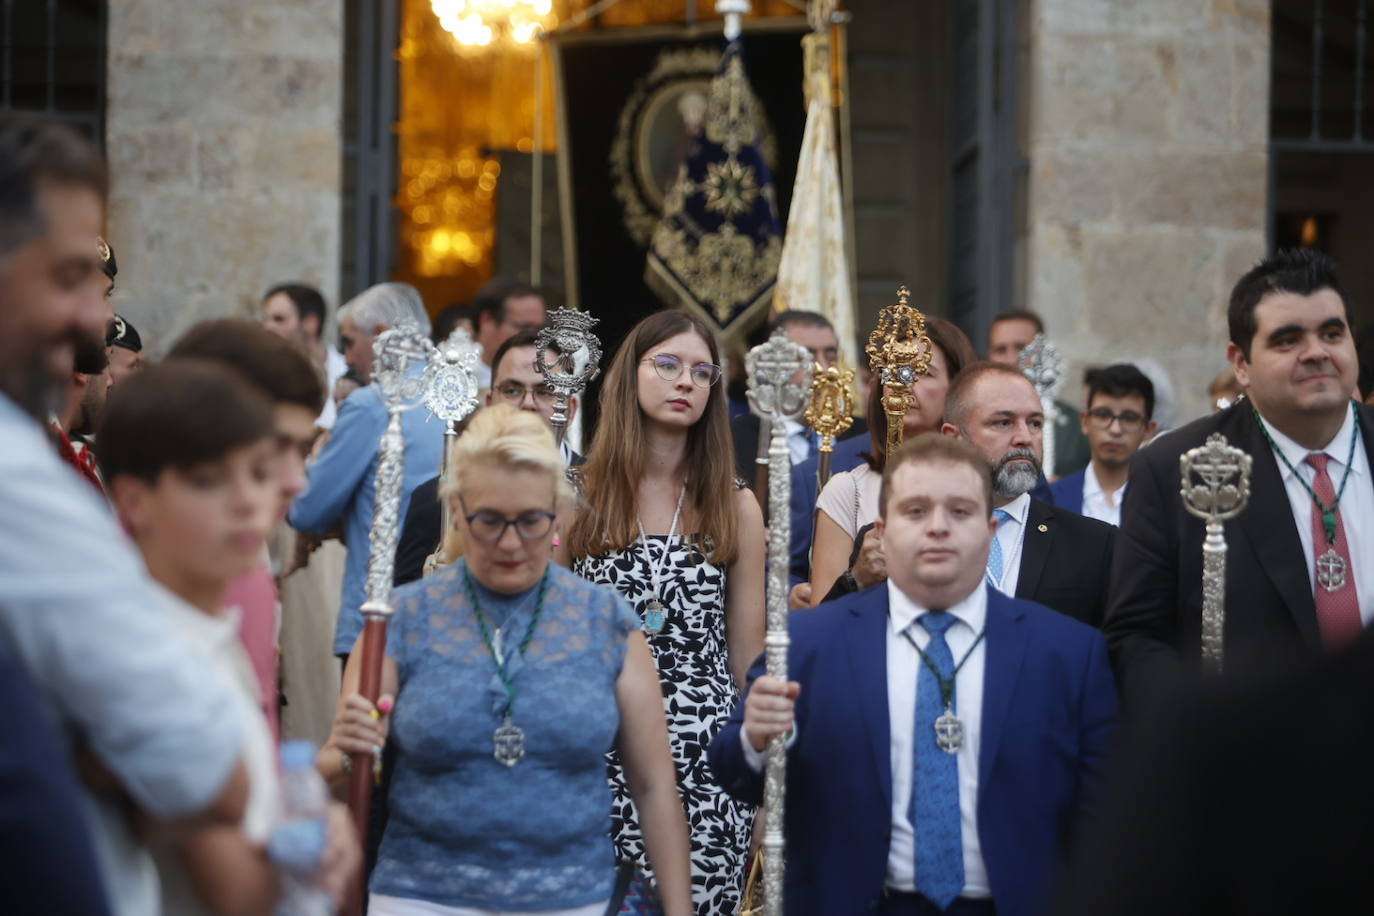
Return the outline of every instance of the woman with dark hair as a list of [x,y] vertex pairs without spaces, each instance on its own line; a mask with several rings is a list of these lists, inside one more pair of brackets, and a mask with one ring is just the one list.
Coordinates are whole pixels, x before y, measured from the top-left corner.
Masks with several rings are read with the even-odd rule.
[[[883,386],[875,380],[870,387],[867,406],[871,451],[863,454],[864,461],[852,470],[833,475],[817,499],[817,516],[811,563],[810,594],[817,600],[825,595],[847,568],[858,531],[877,518],[880,486],[886,459],[887,417],[882,407]],[[934,346],[927,374],[911,386],[912,403],[904,416],[903,439],[939,430],[950,380],[966,365],[976,360],[976,354],[966,335],[952,323],[939,317],[927,316],[926,331]]]
[[[761,651],[763,639],[764,532],[758,504],[733,476],[732,447],[717,341],[704,323],[684,312],[663,310],[642,320],[628,335],[615,356],[602,389],[600,420],[586,463],[579,470],[584,503],[567,532],[562,557],[584,578],[613,587],[636,607],[659,670],[672,752],[691,833],[693,898],[697,915],[736,912],[748,856],[753,809],[718,790],[707,764],[706,747],[734,708],[748,668]],[[647,869],[640,826],[618,758],[611,756],[611,780],[616,799],[612,827],[618,855]]]

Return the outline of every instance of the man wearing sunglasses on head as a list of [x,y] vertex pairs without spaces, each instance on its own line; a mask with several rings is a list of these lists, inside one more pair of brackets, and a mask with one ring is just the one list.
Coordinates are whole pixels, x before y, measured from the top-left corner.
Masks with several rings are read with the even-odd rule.
[[1087,409],[1080,413],[1080,422],[1091,447],[1091,462],[1084,469],[1059,479],[1051,485],[1055,505],[1116,526],[1120,524],[1121,501],[1127,485],[1131,458],[1157,431],[1157,422],[1153,420],[1154,390],[1152,382],[1134,365],[1124,363],[1087,371],[1085,381],[1088,390]]
[[[492,385],[485,395],[486,406],[503,403],[539,414],[546,423],[551,423],[554,404],[554,392],[534,366],[537,330],[523,330],[507,339],[495,352],[492,365]],[[413,494],[405,517],[396,557],[394,581],[397,586],[422,578],[426,561],[435,551],[440,539],[442,526],[442,508],[438,497],[439,479],[438,475],[417,487]],[[565,466],[578,466],[585,460],[564,441],[561,448]],[[572,423],[578,408],[578,398],[572,397],[568,405],[568,424]]]

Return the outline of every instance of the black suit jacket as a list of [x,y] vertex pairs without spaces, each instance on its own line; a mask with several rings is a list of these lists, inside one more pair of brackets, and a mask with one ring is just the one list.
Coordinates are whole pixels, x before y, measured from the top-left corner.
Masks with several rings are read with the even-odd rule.
[[1304,659],[1296,670],[1265,671],[1262,676],[1212,679],[1173,692],[1147,713],[1118,754],[1119,771],[1109,785],[1097,820],[1087,827],[1063,885],[1057,916],[1191,916],[1368,913],[1374,896],[1374,869],[1369,868],[1369,852],[1374,844],[1374,646],[1374,632],[1367,631],[1341,653]]
[[[416,487],[411,496],[399,539],[396,554],[393,581],[397,587],[422,578],[425,561],[435,550],[439,544],[442,526],[442,508],[438,495],[439,477],[437,476]],[[573,451],[570,466],[580,466],[586,459]]]
[[[1092,626],[1101,628],[1107,603],[1108,578],[1116,532],[1113,526],[1066,510],[1032,497],[1027,515],[1015,597],[1036,602]],[[851,591],[843,576],[827,595],[826,600],[833,600]],[[851,568],[857,560],[859,547],[871,524],[859,530],[850,564]]]
[[[731,420],[731,427],[735,450],[736,476],[745,481],[753,488],[757,472],[756,464],[760,423],[759,418],[750,412]],[[856,436],[869,434],[865,419],[861,417],[854,417],[852,426],[836,441],[846,440]]]
[[[1185,511],[1180,498],[1179,456],[1218,432],[1253,457],[1250,504],[1224,527],[1228,544],[1225,606],[1224,655],[1226,667],[1271,663],[1277,656],[1320,649],[1312,585],[1276,455],[1266,441],[1248,400],[1170,432],[1135,455],[1122,507],[1121,533],[1112,568],[1111,600],[1105,627],[1125,705],[1138,705],[1200,659],[1203,522]],[[1374,410],[1359,406],[1366,454],[1374,456]]]

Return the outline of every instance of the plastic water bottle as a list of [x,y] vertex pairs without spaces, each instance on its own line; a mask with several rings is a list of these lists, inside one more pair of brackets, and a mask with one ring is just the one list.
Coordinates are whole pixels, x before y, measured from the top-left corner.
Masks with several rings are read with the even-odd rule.
[[325,849],[329,798],[328,789],[315,767],[315,749],[309,741],[291,741],[281,747],[283,818],[269,840],[269,856],[282,872],[283,894],[276,911],[277,916],[334,916],[335,908],[330,896],[311,883]]

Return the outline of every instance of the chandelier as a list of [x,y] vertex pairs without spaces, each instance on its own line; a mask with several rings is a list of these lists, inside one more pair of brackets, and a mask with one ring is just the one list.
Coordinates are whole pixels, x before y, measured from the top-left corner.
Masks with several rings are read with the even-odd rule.
[[552,0],[431,0],[432,9],[444,29],[449,32],[460,45],[472,49],[485,48],[495,44],[531,45],[540,33],[553,27],[558,22],[552,11]]

